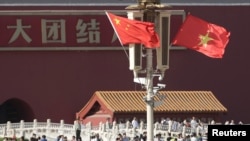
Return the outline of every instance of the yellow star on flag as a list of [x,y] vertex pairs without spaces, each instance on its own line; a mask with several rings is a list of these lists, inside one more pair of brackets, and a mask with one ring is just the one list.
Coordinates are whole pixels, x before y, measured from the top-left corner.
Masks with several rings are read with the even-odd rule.
[[143,44],[145,48],[158,48],[160,47],[160,43],[159,36],[155,30],[154,27],[155,27],[154,23],[149,22],[145,22],[137,20],[134,20],[123,17],[117,16],[113,14],[106,12],[107,17],[108,15],[109,20],[111,23],[121,44],[123,45],[127,45],[132,43],[135,44]]
[[116,25],[120,25],[120,20],[116,18],[114,20],[116,24]]
[[129,30],[130,25],[128,24],[127,23],[125,30]]
[[213,38],[209,37],[209,33],[208,31],[206,35],[199,35],[200,41],[199,45],[202,45],[206,47],[208,42],[211,40],[215,40]]

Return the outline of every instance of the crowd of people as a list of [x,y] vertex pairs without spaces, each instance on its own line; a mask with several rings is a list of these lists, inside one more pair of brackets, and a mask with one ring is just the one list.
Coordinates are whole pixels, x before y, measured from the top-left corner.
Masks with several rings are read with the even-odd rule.
[[[191,117],[193,118],[183,120],[182,122],[178,121],[178,122],[169,118],[162,118],[160,122],[160,126],[165,126],[164,125],[169,127],[165,134],[163,135],[160,133],[156,134],[153,138],[154,141],[207,141],[207,132],[204,132],[204,129],[203,122],[195,117]],[[114,141],[146,141],[147,139],[147,133],[146,131],[139,135],[135,135],[134,137],[128,137],[126,133],[125,132],[121,133],[118,133],[117,136]],[[171,134],[171,132],[176,132],[182,126],[191,127],[191,133],[189,134],[182,134],[181,132],[178,134]],[[138,119],[134,116],[130,123],[133,128],[138,129],[140,126]],[[103,141],[99,135],[98,133],[92,136],[91,137],[91,141]],[[234,120],[229,121],[231,122],[227,121],[223,124],[228,125],[235,125]],[[205,124],[216,124],[214,120],[213,120],[208,123]],[[241,121],[237,124],[243,124]],[[78,132],[75,133],[78,134]],[[201,132],[196,132],[199,131]]]
[[[186,126],[191,127],[191,129],[197,129],[197,127],[200,127],[202,131],[202,124],[199,120],[194,117],[192,117],[192,119],[188,121],[186,120],[185,120],[182,122],[177,122],[168,118],[169,119],[166,119],[162,118],[160,124],[162,127],[165,126],[169,126],[168,131],[167,129],[166,134],[162,135],[161,133],[156,134],[153,138],[154,138],[154,141],[207,141],[207,134],[202,134],[200,131],[197,135],[197,130],[192,130],[191,133],[191,134],[184,135],[180,132],[179,134],[175,135],[171,134],[171,132],[176,131],[178,130],[179,126]],[[147,139],[147,132],[143,132],[143,133],[132,138],[127,137],[126,133],[119,133],[117,136],[116,141],[146,141]],[[136,117],[134,117],[131,122],[131,126],[134,128],[138,129],[139,127],[139,123]]]
[[[168,126],[167,130],[163,130],[163,134],[159,133],[157,134],[153,137],[154,141],[207,141],[207,132],[196,132],[199,131],[204,131],[204,127],[202,122],[194,117],[190,118],[181,122],[173,120],[169,118],[162,118],[159,124],[163,128],[164,126]],[[89,141],[103,141],[98,132],[90,136],[90,139],[82,139],[81,134],[81,126],[82,128],[81,122],[78,118],[75,125],[75,135],[73,135],[70,139],[66,136],[62,135],[57,136],[56,140],[55,141]],[[114,141],[146,141],[147,139],[147,133],[145,130],[144,132],[140,134],[133,137],[129,136],[127,136],[126,132],[118,133]],[[16,137],[11,138],[5,137],[3,141],[49,141],[46,137],[46,135],[38,136],[34,133],[33,133],[31,138],[26,140],[24,136],[23,136],[17,139]],[[140,125],[138,119],[134,116],[130,123],[133,128],[138,129],[140,128]],[[188,134],[184,134],[181,132],[177,132],[180,127],[181,127],[184,126],[190,127],[191,131],[192,132]],[[234,119],[230,121],[225,121],[224,125],[235,125]],[[217,124],[213,120],[209,123],[205,123],[210,125]],[[239,125],[243,124],[241,121],[238,123]],[[177,133],[179,134],[170,134],[173,132]]]
[[[160,122],[160,126],[165,127],[163,126],[168,126],[166,133],[163,135],[159,133],[154,136],[154,141],[207,141],[207,132],[205,128],[204,124],[208,125],[212,125],[217,123],[213,120],[207,123],[204,123],[200,120],[195,117],[193,117],[189,119],[184,119],[182,122],[173,120],[170,118],[162,118]],[[146,131],[145,133],[144,131],[143,134],[130,138],[126,136],[126,133],[119,133],[117,136],[116,141],[146,141],[147,135]],[[184,134],[181,132],[178,133],[180,134],[171,134],[171,132],[177,132],[182,130],[178,130],[184,126],[189,127],[190,127],[191,131],[189,134]],[[139,123],[136,117],[134,117],[131,122],[131,126],[134,128],[139,128]],[[233,120],[229,121],[225,121],[225,123],[221,123],[221,124],[228,125],[233,125],[237,124]],[[240,121],[239,120],[238,125],[242,125],[243,123],[244,122]]]

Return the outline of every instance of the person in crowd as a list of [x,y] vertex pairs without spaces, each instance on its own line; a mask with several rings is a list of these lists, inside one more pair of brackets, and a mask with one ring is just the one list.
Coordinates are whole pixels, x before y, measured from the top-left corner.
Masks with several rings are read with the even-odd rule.
[[122,141],[130,141],[129,137],[127,137],[125,132],[124,132],[122,137]]
[[67,136],[63,136],[63,141],[68,141],[68,140]]
[[168,132],[167,135],[167,139],[165,140],[170,141],[171,141],[172,137],[170,132]]
[[202,137],[202,141],[207,141],[208,140],[207,135],[209,133],[206,132]]
[[211,125],[215,125],[215,121],[213,119],[210,123]]
[[174,137],[170,140],[173,141],[177,141],[177,139],[178,138]]
[[71,141],[76,141],[76,136],[73,135],[71,139]]
[[76,135],[76,139],[77,141],[81,141],[81,135],[80,137],[81,131],[81,124],[80,117],[78,117],[76,121],[75,128]]
[[122,141],[122,134],[119,133],[116,138],[116,141]]
[[230,125],[235,125],[235,124],[234,120],[231,120]]
[[238,125],[243,125],[243,123],[244,122],[240,121],[239,120]]
[[196,133],[192,133],[190,139],[190,141],[198,141],[197,138],[197,137]]
[[140,137],[140,141],[146,141],[147,139],[147,132],[144,131],[142,135]]
[[59,141],[64,141],[64,135],[60,135]]
[[177,141],[184,141],[183,137],[181,133],[179,133],[177,139]]
[[182,128],[183,124],[179,121],[174,121],[172,125],[173,132],[174,131],[176,132],[181,129],[179,128]]
[[184,141],[191,141],[191,139],[190,135],[186,135],[184,139]]
[[38,141],[38,138],[37,138],[35,133],[33,133],[30,139],[30,141]]
[[187,127],[188,122],[187,121],[185,118],[182,123],[183,123],[183,125]]
[[95,141],[102,141],[102,140],[97,132],[95,135]]
[[161,138],[161,133],[160,133],[156,134],[156,135],[154,139],[154,141],[164,141],[162,137]]
[[122,139],[118,137],[117,136],[116,141],[122,141]]
[[135,136],[133,140],[134,141],[140,141],[140,140],[139,136]]
[[191,128],[191,132],[194,133],[196,132],[196,128],[198,124],[198,123],[195,117],[193,116],[190,122]]
[[200,121],[197,125],[196,129],[196,133],[200,133],[204,131],[204,130],[203,126],[201,122]]
[[21,136],[20,139],[20,141],[25,141],[25,137],[23,136]]
[[203,134],[199,133],[198,132],[197,141],[202,141],[202,135]]
[[47,141],[46,135],[42,135],[42,137],[40,141]]
[[94,141],[95,140],[95,136],[93,135],[90,136],[90,141]]
[[162,127],[167,125],[167,120],[166,119],[162,117],[161,120],[161,125]]
[[134,117],[131,123],[132,123],[132,127],[135,128],[139,128],[139,124],[137,119],[138,118]]
[[58,135],[55,141],[60,141],[61,135]]
[[228,120],[226,122],[225,120],[225,125],[229,125],[230,124]]
[[193,116],[190,122],[191,127],[194,128],[196,127],[197,123],[197,121],[195,117]]

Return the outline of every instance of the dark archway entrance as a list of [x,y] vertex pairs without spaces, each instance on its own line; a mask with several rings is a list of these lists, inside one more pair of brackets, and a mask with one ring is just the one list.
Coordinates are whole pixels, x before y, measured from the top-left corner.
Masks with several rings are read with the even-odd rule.
[[0,123],[7,123],[7,121],[11,121],[13,123],[20,122],[20,120],[29,121],[33,121],[34,117],[34,113],[30,106],[25,102],[21,100],[16,98],[11,98],[13,99],[9,99],[0,105]]

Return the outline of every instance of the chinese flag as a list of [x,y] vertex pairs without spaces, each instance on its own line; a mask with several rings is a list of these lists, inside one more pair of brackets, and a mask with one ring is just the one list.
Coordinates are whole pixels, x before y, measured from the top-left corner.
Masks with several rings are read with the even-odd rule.
[[142,44],[147,48],[156,48],[160,47],[160,43],[158,34],[155,32],[154,28],[154,24],[149,22],[144,22],[130,19],[122,17],[106,12],[107,15],[118,37],[122,45],[125,45],[131,43],[137,43]]
[[207,22],[199,18],[195,17],[190,14],[189,14],[185,20],[177,34],[174,39],[172,43],[174,45],[178,45],[186,47],[195,50],[208,56],[212,58],[222,58],[225,51],[225,48],[229,41],[230,32],[229,32],[224,28],[220,26]]

